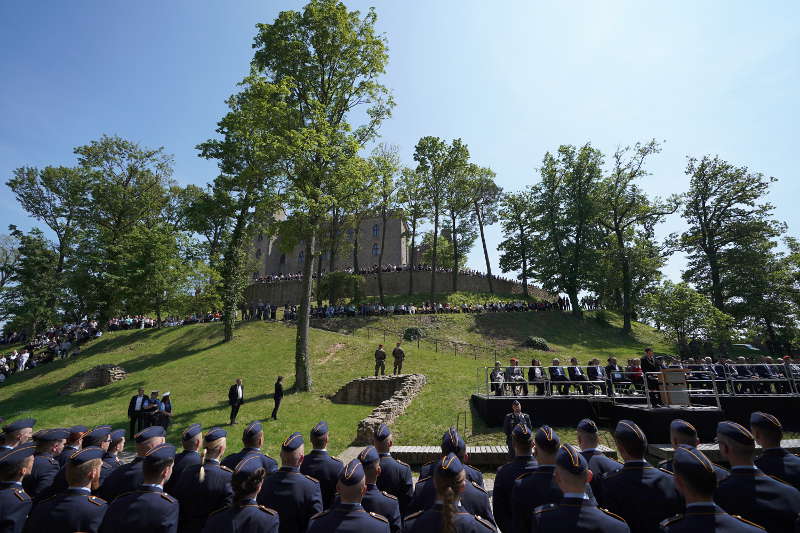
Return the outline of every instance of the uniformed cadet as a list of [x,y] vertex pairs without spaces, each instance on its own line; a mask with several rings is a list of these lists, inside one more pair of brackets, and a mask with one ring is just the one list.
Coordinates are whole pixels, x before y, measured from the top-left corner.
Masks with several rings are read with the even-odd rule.
[[112,430],[110,434],[110,441],[107,453],[104,456],[103,461],[112,467],[112,471],[123,464],[117,455],[124,450],[126,433],[127,432],[123,429]]
[[178,481],[182,473],[187,467],[201,464],[201,456],[200,449],[202,442],[202,425],[195,423],[186,428],[181,435],[183,450],[175,456],[171,477],[167,482],[164,488],[168,494],[173,494]]
[[512,401],[512,412],[506,414],[504,419],[503,426],[504,433],[506,434],[506,440],[508,448],[508,452],[509,458],[513,458],[513,449],[511,433],[516,425],[521,424],[527,425],[532,431],[533,427],[531,418],[528,414],[521,412],[521,403],[517,400]]
[[111,443],[110,435],[113,427],[106,425],[101,426],[97,426],[89,431],[84,437],[82,443],[82,447],[97,447],[103,449],[103,457],[101,460],[101,467],[100,476],[97,484],[98,488],[116,467],[110,463],[107,463],[104,459],[108,454],[108,450]]
[[763,449],[761,456],[755,460],[755,464],[761,471],[786,483],[791,485],[795,488],[800,489],[800,457],[790,453],[780,446],[783,435],[783,429],[779,420],[770,414],[762,412],[753,412],[750,418],[751,431],[755,440]]
[[379,489],[393,495],[398,498],[401,516],[404,516],[413,495],[413,484],[410,466],[392,457],[390,453],[393,442],[391,431],[385,424],[381,424],[374,434],[373,444],[380,457],[381,472],[376,483]]
[[71,456],[82,447],[82,440],[84,436],[88,431],[87,427],[83,425],[78,425],[68,428],[69,435],[61,453],[56,458],[62,468]]
[[261,450],[264,444],[264,438],[263,427],[260,421],[253,421],[244,428],[243,432],[242,441],[244,446],[241,451],[231,454],[222,461],[222,465],[232,470],[236,468],[237,464],[243,460],[248,455],[254,454],[258,456],[267,474],[275,472],[278,468],[277,463],[274,459],[262,453]]
[[[452,427],[443,435],[441,447],[442,455],[446,455],[449,453],[453,453],[457,455],[464,466],[468,481],[472,481],[478,484],[482,489],[484,486],[483,476],[481,471],[467,464],[468,456],[466,449],[466,445],[459,435],[456,429]],[[425,478],[432,477],[433,469],[438,461],[431,461],[423,465],[420,470],[420,479]]]
[[563,494],[562,499],[557,503],[548,504],[535,508],[533,515],[531,532],[544,532],[585,533],[601,531],[605,533],[629,533],[630,529],[622,518],[598,507],[584,491],[591,476],[586,459],[577,449],[568,444],[562,444],[557,455],[554,478]]
[[0,449],[0,530],[4,533],[20,533],[23,529],[27,517],[32,506],[32,500],[22,487],[22,481],[24,477],[30,474],[34,460],[35,447],[33,443],[24,442],[11,449]]
[[230,506],[214,512],[210,515],[202,532],[206,533],[279,533],[279,517],[277,511],[258,504],[256,498],[267,474],[258,456],[252,454],[245,457],[236,467],[232,475],[233,502]]
[[67,490],[45,500],[35,506],[28,520],[25,531],[55,533],[72,533],[77,531],[89,533],[97,533],[107,510],[107,503],[102,499],[90,493],[99,482],[104,450],[91,445],[73,453],[66,465]]
[[765,474],[756,467],[753,461],[755,453],[755,441],[749,430],[734,422],[724,421],[717,425],[717,436],[721,455],[731,466],[731,475],[719,484],[714,497],[717,504],[728,513],[741,516],[746,519],[762,526],[769,532],[791,531],[800,508],[800,491]]
[[[534,470],[523,473],[515,480],[511,495],[512,529],[513,533],[524,533],[530,531],[533,512],[536,507],[551,503],[558,503],[563,497],[563,493],[556,483],[554,476],[556,459],[560,446],[560,439],[556,432],[548,426],[541,426],[534,435],[535,455],[539,466]],[[595,502],[591,490],[587,484],[586,491],[591,501]]]
[[466,475],[462,464],[453,453],[443,457],[435,467],[433,481],[437,494],[436,503],[432,508],[414,513],[405,518],[403,532],[408,533],[422,533],[446,531],[451,531],[457,533],[479,533],[494,532],[495,528],[491,523],[484,519],[459,510],[459,498],[466,485]]
[[177,533],[179,518],[179,505],[177,500],[163,491],[164,484],[171,474],[175,453],[175,447],[168,444],[160,444],[147,451],[140,461],[142,467],[143,483],[133,491],[121,495],[109,505],[100,529],[100,533]]
[[227,432],[221,428],[213,428],[204,435],[204,447],[200,464],[196,464],[186,467],[183,471],[174,489],[174,495],[180,503],[180,516],[179,531],[189,533],[201,532],[210,514],[215,511],[227,507],[232,503],[233,497],[231,482],[232,470],[220,464],[220,459],[224,454],[227,443]]
[[31,498],[35,499],[44,493],[53,483],[60,469],[60,465],[55,458],[62,450],[68,433],[67,429],[51,429],[37,432],[34,438],[36,449],[32,471],[23,481],[24,490]]
[[8,424],[2,428],[3,436],[3,441],[0,445],[0,451],[14,448],[31,440],[33,433],[32,428],[35,426],[36,420],[31,418],[27,418],[14,421]]
[[304,441],[301,433],[295,432],[284,440],[281,447],[280,457],[282,465],[280,469],[266,478],[258,497],[258,503],[276,510],[280,518],[280,533],[286,533],[305,532],[308,525],[310,518],[323,510],[321,493],[319,483],[316,479],[300,473],[299,467],[303,460],[304,448]]
[[514,482],[519,476],[534,469],[539,465],[533,455],[533,435],[530,428],[523,424],[518,424],[512,432],[512,443],[514,448],[515,456],[512,461],[500,467],[497,471],[494,484],[492,503],[493,507],[493,514],[497,525],[501,531],[512,532],[512,520],[511,499]]
[[[134,440],[136,444],[136,456],[132,461],[117,468],[107,477],[98,492],[99,496],[108,502],[112,502],[121,494],[137,490],[143,482],[143,466],[142,461],[150,450],[164,443],[165,439],[165,429],[160,426],[151,426],[134,435]],[[170,473],[172,464],[174,457],[170,461]]]
[[647,447],[647,440],[641,429],[631,420],[620,420],[617,425],[613,435],[618,451],[624,462],[623,467],[616,471],[604,474],[601,484],[601,506],[620,516],[626,521],[632,532],[656,531],[661,521],[679,512],[682,504],[675,487],[672,475],[648,464],[644,459]]
[[668,533],[693,533],[697,532],[718,533],[753,533],[764,531],[761,527],[739,517],[732,517],[713,502],[713,495],[718,483],[713,464],[706,456],[693,447],[682,445],[676,449],[671,463],[674,469],[676,487],[686,502],[684,513],[664,520],[661,524],[662,530]]
[[[677,450],[679,446],[684,445],[696,449],[700,442],[696,428],[688,422],[680,419],[674,419],[670,425],[670,437],[673,450]],[[729,471],[715,464],[714,469],[718,482],[721,481],[730,475]],[[670,472],[674,472],[672,458],[660,462],[657,467]]]
[[366,487],[361,503],[366,511],[376,513],[388,519],[391,533],[398,533],[402,528],[402,519],[399,508],[399,503],[396,497],[377,488],[376,481],[380,474],[380,457],[374,446],[366,446],[358,456],[364,470]]
[[600,500],[601,480],[603,475],[608,472],[614,472],[622,467],[621,463],[607,456],[597,449],[599,442],[598,428],[596,424],[593,420],[587,418],[580,421],[577,426],[576,434],[578,447],[581,449],[581,455],[586,459],[589,469],[592,473],[590,484],[594,496],[598,501]]
[[333,507],[312,517],[307,532],[313,533],[390,533],[390,528],[388,519],[378,513],[367,511],[362,505],[362,498],[366,490],[365,475],[360,459],[354,459],[342,468],[337,485],[339,500]]
[[330,456],[327,450],[329,439],[327,422],[321,420],[311,429],[310,438],[313,448],[311,452],[305,456],[300,467],[300,473],[313,477],[319,481],[324,509],[330,508],[333,504],[336,493],[336,487],[339,477],[344,465],[338,458]]

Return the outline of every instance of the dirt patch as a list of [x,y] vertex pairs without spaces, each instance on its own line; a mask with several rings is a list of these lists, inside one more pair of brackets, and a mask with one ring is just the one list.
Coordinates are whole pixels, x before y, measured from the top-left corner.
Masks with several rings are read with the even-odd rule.
[[335,354],[347,346],[343,343],[336,343],[328,348],[326,354],[320,361],[320,363],[326,363],[331,361],[335,358]]

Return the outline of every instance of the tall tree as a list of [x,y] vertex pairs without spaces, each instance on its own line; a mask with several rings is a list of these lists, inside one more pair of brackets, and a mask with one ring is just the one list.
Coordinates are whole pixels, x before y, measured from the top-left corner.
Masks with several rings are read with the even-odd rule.
[[398,201],[403,210],[403,216],[410,224],[410,229],[406,237],[410,236],[411,240],[409,248],[409,295],[413,294],[414,286],[414,274],[416,262],[416,240],[419,225],[423,222],[430,206],[425,193],[425,185],[422,174],[414,169],[404,167],[401,172],[398,189]]
[[381,143],[374,149],[370,161],[374,169],[377,179],[378,209],[381,220],[380,234],[381,238],[378,254],[378,270],[377,274],[380,303],[384,304],[384,292],[382,272],[387,222],[390,215],[396,211],[397,203],[397,184],[396,175],[400,168],[398,150],[396,146]]
[[[464,160],[454,171],[445,192],[444,207],[450,222],[449,234],[455,265],[459,265],[461,256],[465,258],[475,239],[474,226],[467,221],[472,205],[469,189],[471,176],[477,172],[477,167],[468,163]],[[452,291],[456,292],[458,288],[458,281],[459,267],[452,268]]]
[[503,194],[500,203],[499,218],[504,238],[498,246],[498,249],[501,253],[499,262],[502,272],[519,271],[519,277],[522,282],[524,296],[529,298],[528,281],[534,273],[531,268],[532,242],[532,236],[534,230],[535,216],[532,209],[533,203],[533,193],[529,188],[522,191]]
[[556,154],[546,153],[541,168],[541,182],[533,187],[533,210],[536,216],[534,239],[535,252],[531,256],[532,265],[545,289],[566,293],[571,300],[573,316],[581,316],[578,293],[589,286],[594,275],[598,257],[597,248],[602,238],[598,223],[598,211],[596,191],[602,176],[603,154],[588,143],[579,148],[569,145],[562,145]]
[[498,208],[502,195],[502,188],[497,185],[495,181],[496,174],[491,169],[473,166],[468,186],[468,192],[471,198],[472,208],[472,215],[478,226],[484,255],[488,284],[490,293],[494,294],[493,278],[484,229],[486,225],[494,225],[498,220]]
[[[296,386],[301,391],[310,390],[312,385],[308,349],[309,317],[313,259],[317,252],[316,242],[324,214],[343,199],[330,196],[332,179],[343,179],[336,171],[376,136],[378,127],[388,115],[393,104],[387,88],[378,81],[388,60],[385,38],[375,31],[376,13],[371,9],[363,18],[358,11],[349,11],[342,2],[334,0],[312,0],[300,11],[282,11],[272,24],[259,24],[253,47],[255,51],[251,69],[267,83],[283,83],[289,90],[288,101],[292,112],[288,122],[285,185],[287,207],[304,218],[303,228],[306,260],[303,267],[301,303],[298,318],[295,362]],[[367,121],[354,129],[347,120],[357,113]]]
[[0,234],[0,292],[9,283],[15,271],[19,258],[19,242],[15,236]]
[[633,270],[631,259],[631,247],[637,235],[642,236],[642,230],[659,222],[667,215],[675,212],[679,206],[679,198],[676,194],[665,201],[656,198],[650,199],[639,186],[637,180],[648,175],[645,164],[648,157],[661,151],[660,146],[654,139],[646,143],[617,149],[613,157],[613,165],[610,175],[602,180],[598,189],[599,223],[612,234],[617,264],[621,276],[623,327],[624,332],[630,332],[632,328],[633,304]]

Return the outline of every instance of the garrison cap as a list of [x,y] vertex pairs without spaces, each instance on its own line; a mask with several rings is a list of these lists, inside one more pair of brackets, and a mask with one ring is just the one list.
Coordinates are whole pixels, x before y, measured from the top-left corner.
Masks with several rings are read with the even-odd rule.
[[513,438],[523,442],[530,442],[533,438],[530,428],[525,424],[516,424],[512,431]]
[[85,435],[83,439],[83,445],[86,447],[95,446],[105,441],[111,433],[113,427],[106,425],[98,426],[94,428]]
[[520,402],[516,399],[512,401],[512,406],[517,405],[517,406],[521,406]]
[[455,454],[450,453],[447,455],[442,457],[435,466],[435,471],[436,475],[440,475],[449,478],[453,478],[455,477],[464,470],[463,464],[461,462]]
[[379,427],[375,432],[374,436],[376,440],[381,441],[385,440],[387,438],[391,435],[391,432],[387,425],[382,423]]
[[773,415],[763,412],[753,412],[750,417],[750,427],[757,427],[766,429],[782,431],[783,430],[781,422]]
[[570,444],[562,444],[556,458],[556,465],[559,467],[564,469],[573,474],[580,474],[585,472],[588,468],[588,464],[583,455]]
[[598,428],[595,422],[588,418],[584,418],[579,422],[577,426],[577,430],[587,433],[598,433]]
[[94,459],[102,459],[105,453],[104,449],[94,446],[90,446],[77,451],[70,455],[69,459],[69,463],[77,466]]
[[69,435],[69,430],[62,428],[54,428],[56,429],[51,429],[39,431],[34,436],[34,441],[39,442],[50,442],[60,440],[65,440]]
[[311,431],[311,435],[316,437],[320,437],[328,433],[329,429],[326,421],[320,421],[313,427]]
[[721,421],[717,427],[717,434],[721,435],[741,444],[748,445],[754,445],[754,438],[750,431],[739,424],[731,421]]
[[202,430],[202,426],[198,423],[194,423],[187,427],[183,432],[181,437],[182,441],[188,441],[192,439],[198,435]]
[[262,425],[260,421],[253,421],[244,428],[243,433],[243,439],[246,440],[250,439],[258,435],[263,430]]
[[216,427],[211,429],[206,433],[204,438],[205,442],[212,442],[227,436],[227,431],[218,427]]
[[557,450],[560,445],[560,439],[556,432],[550,427],[545,425],[540,427],[536,432],[534,438],[536,445],[541,447],[546,450],[551,452]]
[[153,448],[146,453],[143,462],[150,464],[169,459],[174,459],[176,452],[176,448],[172,445],[164,443]]
[[76,425],[69,428],[70,434],[86,434],[89,430],[88,426],[82,425]]
[[358,484],[364,479],[365,475],[360,459],[353,459],[344,467],[339,475],[338,481],[346,486],[350,486]]
[[680,419],[676,419],[671,422],[670,427],[671,432],[691,437],[697,438],[698,434],[696,428],[690,423],[684,420]]
[[701,482],[705,481],[713,483],[717,480],[713,464],[710,461],[702,452],[693,447],[685,445],[680,445],[675,451],[672,461],[674,473],[678,475],[684,476],[691,481]]
[[288,437],[284,441],[281,446],[281,450],[289,452],[294,451],[304,444],[304,440],[302,434],[298,432],[294,432]]
[[625,442],[638,442],[646,446],[647,444],[647,439],[640,427],[634,422],[630,420],[620,420],[617,425],[614,432],[614,437],[619,440]]
[[451,427],[443,436],[442,440],[441,449],[444,454],[453,453],[457,455],[466,451],[466,444],[460,436],[455,428]]
[[367,465],[379,461],[380,457],[376,449],[372,446],[367,446],[362,450],[358,456],[358,458],[362,463],[362,465]]
[[261,460],[262,456],[258,454],[249,454],[237,463],[234,470],[234,474],[241,472],[248,475],[250,474],[259,468],[263,468],[263,464]]
[[162,426],[151,426],[144,429],[138,433],[134,435],[134,439],[136,443],[141,443],[155,437],[166,437],[166,432]]
[[8,424],[2,428],[4,433],[6,434],[17,431],[27,428],[32,428],[36,425],[36,420],[32,418],[26,418],[17,420]]
[[31,442],[28,442],[14,448],[0,452],[0,465],[7,464],[17,464],[29,457],[35,454],[35,444]]
[[123,429],[119,429],[111,431],[110,435],[112,442],[118,441],[125,437],[127,432]]

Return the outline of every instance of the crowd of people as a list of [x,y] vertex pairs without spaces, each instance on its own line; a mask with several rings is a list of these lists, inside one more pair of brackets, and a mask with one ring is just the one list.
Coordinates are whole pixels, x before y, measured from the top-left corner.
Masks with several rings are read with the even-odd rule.
[[697,428],[680,418],[670,423],[672,458],[654,467],[646,461],[648,441],[642,429],[632,420],[620,420],[610,432],[622,463],[600,452],[599,428],[594,420],[584,419],[576,427],[576,443],[565,443],[549,425],[535,428],[533,418],[515,402],[503,425],[509,447],[509,461],[497,470],[491,500],[481,470],[470,466],[466,443],[454,427],[442,435],[440,458],[422,466],[415,484],[410,466],[392,457],[393,431],[383,423],[374,429],[372,443],[346,464],[328,454],[329,426],[322,420],[305,434],[296,431],[280,441],[278,461],[261,452],[268,438],[260,421],[249,422],[241,432],[242,450],[228,454],[228,430],[191,424],[181,432],[180,452],[166,441],[166,431],[160,424],[147,427],[132,435],[137,456],[127,463],[120,459],[126,443],[126,431],[106,425],[34,430],[36,420],[23,418],[6,424],[0,437],[0,524],[5,532],[52,532],[125,533],[129,532],[348,533],[466,533],[489,532],[518,533],[559,531],[624,533],[629,532],[791,532],[800,522],[800,458],[781,448],[782,422],[768,413],[752,412],[749,429],[732,421],[719,422],[715,431],[720,454],[731,470],[712,463],[700,449]]

